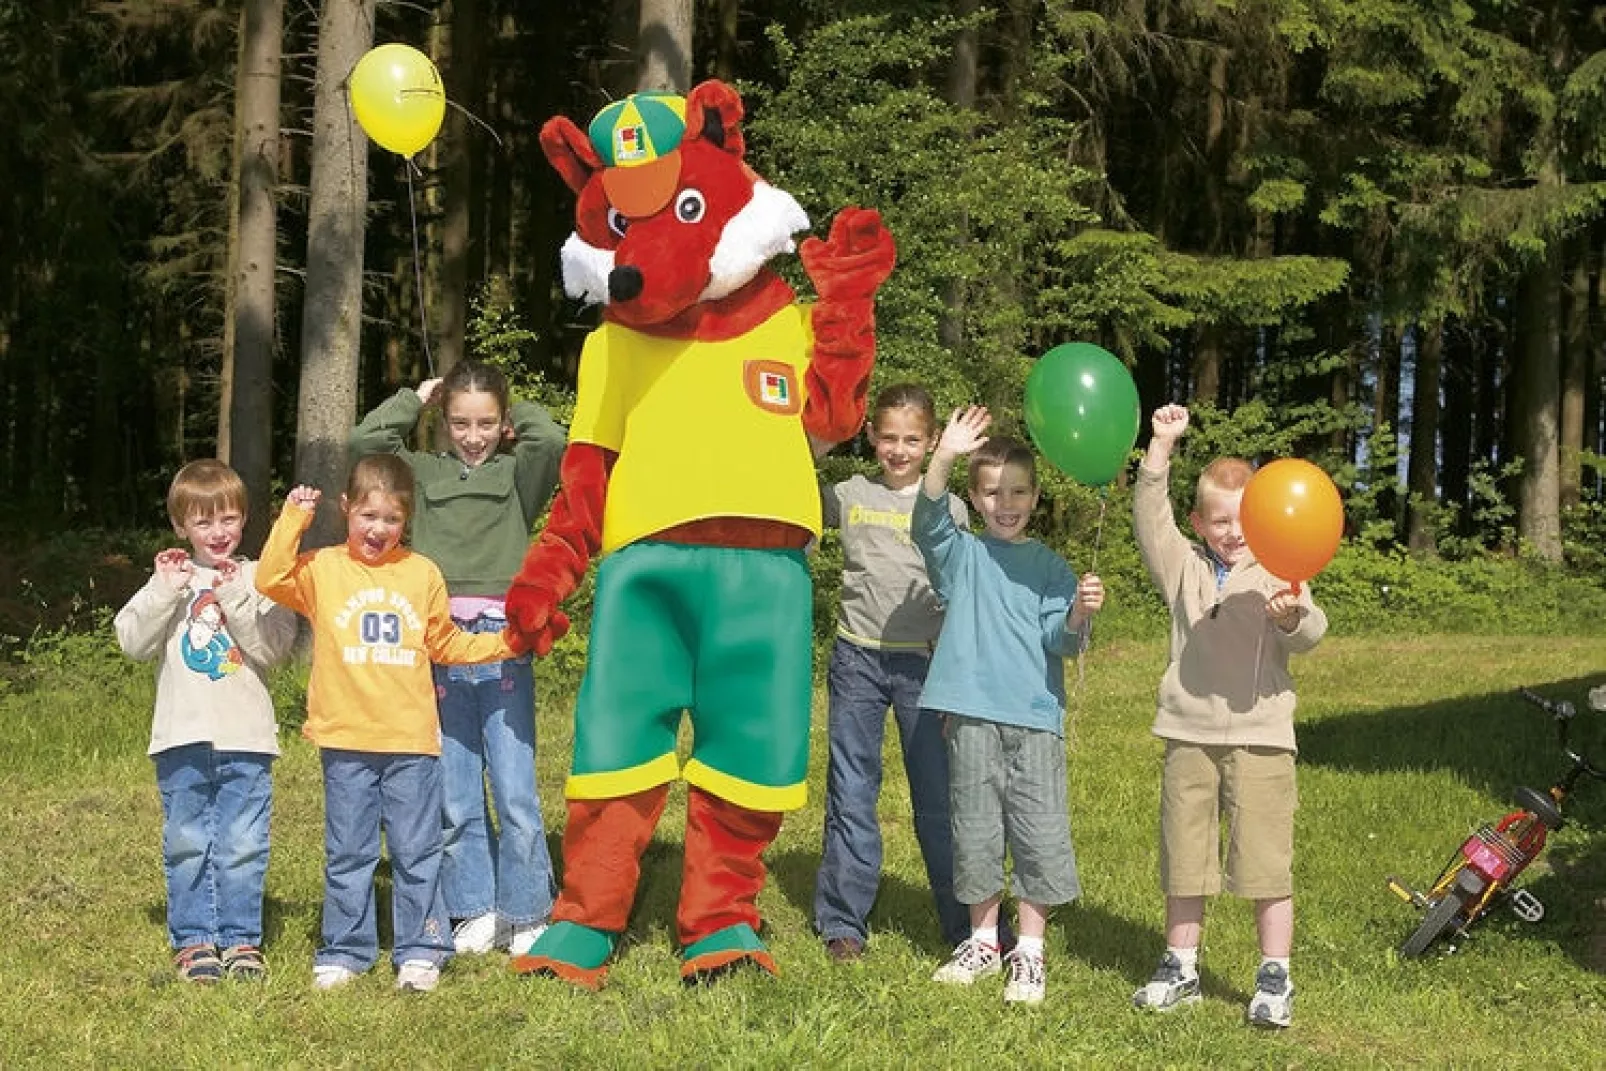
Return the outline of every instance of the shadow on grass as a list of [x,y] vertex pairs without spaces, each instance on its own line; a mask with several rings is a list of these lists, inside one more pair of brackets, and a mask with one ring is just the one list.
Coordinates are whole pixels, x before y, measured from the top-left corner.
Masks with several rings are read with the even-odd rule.
[[[1510,801],[1512,788],[1523,783],[1543,790],[1568,769],[1551,718],[1512,691],[1464,697],[1433,703],[1302,721],[1298,729],[1300,765],[1363,773],[1446,769],[1472,787],[1502,801]],[[1571,745],[1606,763],[1606,715],[1588,709],[1586,691],[1606,677],[1594,676],[1531,684],[1532,689],[1548,698],[1570,700],[1580,709],[1572,728]],[[1570,804],[1572,820],[1596,829],[1606,825],[1606,786],[1584,780]],[[1430,800],[1406,800],[1401,803],[1431,818]]]
[[[883,872],[876,900],[868,921],[872,937],[878,932],[897,932],[902,934],[919,950],[940,959],[946,958],[953,948],[942,938],[929,885],[910,882],[897,875]],[[771,878],[791,904],[812,922],[817,874],[821,860],[819,852],[793,848],[768,859]]]
[[[263,906],[263,948],[270,949],[278,944],[289,924],[299,916],[309,913],[313,921],[308,935],[315,949],[319,942],[319,919],[321,912],[321,901],[317,904],[310,904],[304,901],[288,900],[270,894],[265,896]],[[167,924],[167,905],[165,899],[159,899],[146,904],[145,915],[148,922],[162,928],[165,934]]]

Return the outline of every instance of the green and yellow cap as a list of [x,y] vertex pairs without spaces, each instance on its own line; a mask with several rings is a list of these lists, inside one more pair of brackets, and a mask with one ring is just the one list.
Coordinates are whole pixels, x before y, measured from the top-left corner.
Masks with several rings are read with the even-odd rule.
[[590,123],[587,134],[605,166],[602,183],[612,205],[628,217],[649,216],[663,207],[674,193],[680,170],[679,146],[685,132],[685,97],[660,91],[648,91],[630,95],[603,108]]

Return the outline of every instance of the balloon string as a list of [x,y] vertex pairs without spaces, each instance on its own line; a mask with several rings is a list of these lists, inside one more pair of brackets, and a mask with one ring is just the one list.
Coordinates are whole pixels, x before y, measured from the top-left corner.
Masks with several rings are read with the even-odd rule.
[[421,337],[429,378],[434,378],[435,372],[428,339],[429,334],[424,299],[424,292],[418,226],[413,179],[413,173],[418,167],[409,156],[404,164],[409,197],[412,247],[414,263],[416,291],[421,329]]
[[[1085,654],[1091,637],[1092,619],[1090,615],[1081,626],[1077,656],[1077,673],[1074,704],[1067,728],[1067,737],[1070,750],[1075,752],[1078,748],[1077,726],[1084,700],[1085,666]],[[1097,576],[1097,565],[1108,502],[1108,484],[1100,487],[1100,505],[1091,564],[1089,572]]]

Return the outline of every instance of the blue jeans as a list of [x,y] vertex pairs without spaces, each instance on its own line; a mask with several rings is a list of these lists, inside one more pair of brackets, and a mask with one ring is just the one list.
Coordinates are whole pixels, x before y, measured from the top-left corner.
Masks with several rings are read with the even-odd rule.
[[322,749],[324,781],[326,858],[321,946],[314,957],[317,965],[339,965],[362,973],[379,958],[374,879],[380,856],[381,827],[391,861],[394,964],[418,959],[440,965],[449,959],[453,944],[438,882],[441,858],[441,765],[435,756]]
[[890,705],[897,722],[914,815],[915,832],[922,852],[943,938],[952,947],[970,936],[968,910],[954,899],[947,756],[940,716],[920,709],[918,700],[930,660],[923,653],[865,648],[839,638],[834,645],[828,670],[829,708],[828,728],[829,750],[823,856],[817,879],[814,909],[816,929],[824,940],[842,937],[867,938],[867,919],[878,891],[883,855],[876,807],[882,779],[882,752],[887,710]]
[[169,936],[174,949],[206,943],[229,947],[262,943],[262,911],[268,854],[272,795],[271,754],[217,751],[205,742],[171,748],[153,755],[163,810],[163,848]]
[[[447,912],[451,918],[471,918],[494,910],[514,926],[546,922],[552,908],[555,890],[535,772],[534,680],[531,662],[526,658],[482,665],[434,667],[442,740],[444,854],[442,884]],[[482,617],[464,627],[469,631],[499,631],[504,623],[498,618]],[[496,809],[497,825],[492,827],[486,794],[487,774]]]

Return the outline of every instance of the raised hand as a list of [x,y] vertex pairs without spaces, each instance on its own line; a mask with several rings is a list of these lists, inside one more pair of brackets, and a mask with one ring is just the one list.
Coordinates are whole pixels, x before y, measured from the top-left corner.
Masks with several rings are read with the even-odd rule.
[[427,406],[435,401],[438,394],[442,379],[438,377],[423,381],[415,388],[415,392],[418,396],[422,404]]
[[990,412],[983,406],[973,405],[954,410],[947,425],[943,431],[936,448],[936,453],[948,458],[969,454],[988,441],[985,433],[991,422]]
[[171,548],[160,552],[155,556],[154,565],[155,575],[173,591],[179,591],[190,585],[194,575],[194,567],[189,553],[181,548]]
[[239,564],[232,559],[223,559],[214,564],[219,576],[219,585],[228,585],[237,580],[241,574]]
[[1094,574],[1089,573],[1082,576],[1078,583],[1076,603],[1074,609],[1079,609],[1090,615],[1099,611],[1103,607],[1106,592],[1101,578]]
[[890,274],[896,259],[896,246],[893,238],[876,210],[852,207],[841,210],[833,221],[828,238],[824,241],[814,238],[805,239],[799,250],[805,271],[822,301],[870,299]]
[[307,485],[297,485],[287,494],[287,505],[294,506],[310,513],[314,512],[321,498],[321,490]]
[[1151,428],[1154,438],[1173,442],[1182,436],[1189,426],[1190,414],[1186,407],[1178,404],[1167,404],[1155,410],[1151,418]]

